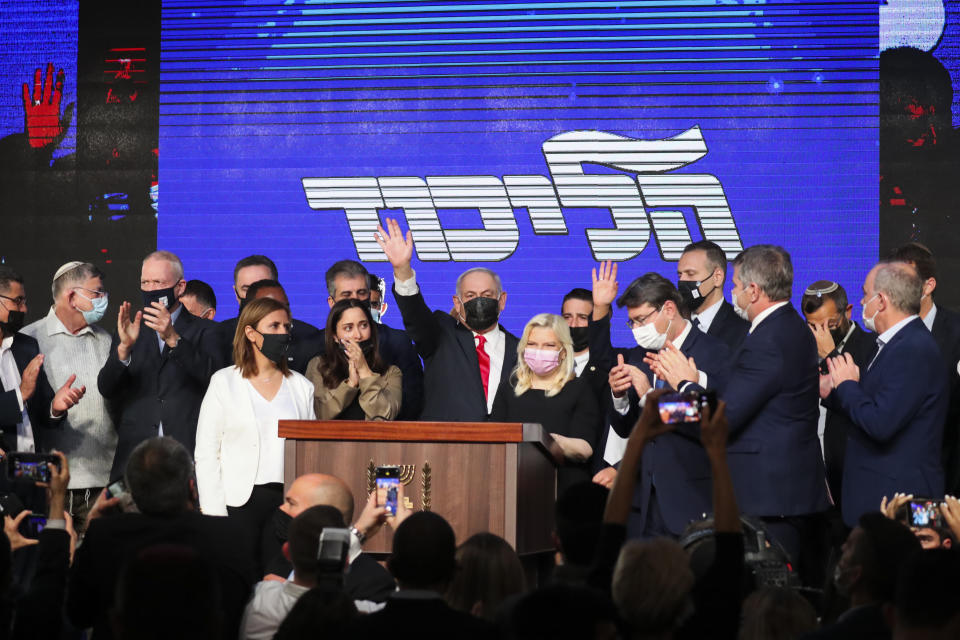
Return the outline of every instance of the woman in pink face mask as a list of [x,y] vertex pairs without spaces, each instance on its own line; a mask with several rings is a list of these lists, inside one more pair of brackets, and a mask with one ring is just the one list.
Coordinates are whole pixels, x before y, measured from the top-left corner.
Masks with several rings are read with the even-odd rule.
[[518,346],[518,363],[509,379],[499,386],[490,417],[490,421],[540,423],[553,436],[563,451],[566,461],[558,472],[558,496],[567,486],[592,479],[590,461],[600,434],[601,416],[596,396],[589,384],[575,376],[573,347],[567,323],[561,316],[547,313],[534,316],[526,325]]

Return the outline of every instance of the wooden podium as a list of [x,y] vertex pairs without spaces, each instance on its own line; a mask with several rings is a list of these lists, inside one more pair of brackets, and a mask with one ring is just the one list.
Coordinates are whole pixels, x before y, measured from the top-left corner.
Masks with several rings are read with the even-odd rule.
[[[358,517],[367,494],[374,488],[376,466],[400,465],[406,500],[417,510],[426,508],[443,516],[453,526],[458,544],[475,533],[488,531],[503,537],[522,555],[553,551],[554,506],[556,495],[556,467],[563,457],[558,445],[540,424],[334,421],[279,421],[279,436],[285,439],[285,484],[288,489],[295,477],[312,472],[330,473],[344,480],[352,490],[356,502],[354,518]],[[364,546],[371,553],[390,553],[393,531],[386,526]]]

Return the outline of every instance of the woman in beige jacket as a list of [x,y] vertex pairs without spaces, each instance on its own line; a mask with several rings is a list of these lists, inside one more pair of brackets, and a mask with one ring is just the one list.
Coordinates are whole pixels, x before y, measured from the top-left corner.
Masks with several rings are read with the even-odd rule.
[[372,319],[369,303],[354,299],[344,299],[334,304],[328,317],[325,334],[325,354],[312,359],[307,366],[306,375],[315,387],[314,403],[317,419],[374,420],[394,420],[401,406],[402,374],[396,366],[386,366],[379,355],[377,326]]

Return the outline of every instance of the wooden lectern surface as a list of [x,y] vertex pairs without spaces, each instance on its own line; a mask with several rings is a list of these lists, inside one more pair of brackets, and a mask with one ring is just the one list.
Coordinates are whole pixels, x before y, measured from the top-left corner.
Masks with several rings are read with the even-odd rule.
[[[280,421],[279,436],[286,438],[285,479],[288,487],[294,478],[305,473],[320,472],[335,475],[348,483],[356,499],[355,519],[364,505],[362,500],[373,487],[375,466],[397,465],[402,467],[406,482],[404,492],[416,511],[427,507],[447,518],[457,534],[458,544],[476,532],[489,531],[506,538],[521,553],[543,552],[552,549],[553,505],[555,498],[555,466],[560,448],[539,425],[508,423],[454,423],[331,421]],[[364,546],[368,551],[383,553],[390,550],[392,531],[387,526]]]

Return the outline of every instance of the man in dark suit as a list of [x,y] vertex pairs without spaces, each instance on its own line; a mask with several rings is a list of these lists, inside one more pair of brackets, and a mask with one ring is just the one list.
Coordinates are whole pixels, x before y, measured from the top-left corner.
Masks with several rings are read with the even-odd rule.
[[406,329],[424,363],[424,408],[420,419],[434,421],[484,421],[492,408],[496,392],[501,382],[507,380],[516,363],[518,339],[500,326],[498,320],[507,298],[497,275],[489,269],[473,268],[460,275],[453,300],[455,317],[446,311],[431,312],[424,301],[411,266],[413,244],[410,232],[404,237],[396,220],[388,219],[389,233],[378,225],[377,240],[394,269],[394,294]]
[[[823,514],[829,506],[824,475],[824,465],[817,432],[818,408],[817,350],[814,337],[790,303],[793,277],[791,258],[783,248],[771,245],[758,245],[747,249],[734,260],[732,300],[739,310],[737,314],[750,320],[751,329],[738,350],[733,354],[726,386],[718,389],[720,397],[726,401],[730,432],[728,452],[738,503],[744,513],[763,519],[771,536],[785,547],[806,584],[818,584],[825,563],[826,529]],[[680,391],[703,389],[693,381],[680,385]]]
[[101,640],[113,638],[109,615],[115,605],[116,585],[121,570],[128,560],[145,548],[161,544],[186,546],[194,549],[213,566],[220,584],[223,613],[222,638],[238,638],[238,624],[252,586],[256,580],[253,543],[226,518],[200,515],[192,457],[182,445],[170,438],[153,438],[139,444],[130,454],[126,472],[127,489],[140,513],[103,514],[119,503],[118,498],[99,499],[91,512],[84,542],[77,550],[71,571],[66,612],[76,628],[93,628],[95,636]]
[[919,315],[937,343],[948,369],[950,402],[945,422],[942,458],[944,468],[946,493],[952,495],[960,493],[960,373],[957,368],[960,357],[960,315],[950,309],[936,304],[937,268],[935,257],[928,248],[918,243],[909,243],[896,249],[890,254],[889,259],[907,263],[915,268],[923,284]]
[[[307,365],[311,359],[323,352],[323,332],[310,323],[294,318],[292,322],[291,341],[287,349],[288,368],[302,374],[306,371]],[[276,300],[290,307],[289,300],[282,285],[274,279],[263,279],[247,285],[244,302],[266,297]],[[223,342],[224,355],[228,358],[226,364],[233,364],[233,341],[239,319],[238,317],[222,321],[218,326]]]
[[[633,281],[616,302],[618,307],[627,309],[628,322],[639,346],[617,350],[618,363],[609,373],[608,419],[619,436],[628,437],[639,416],[647,394],[654,387],[675,389],[684,380],[694,380],[705,389],[724,387],[729,350],[724,343],[697,329],[689,320],[689,311],[672,283],[656,273],[647,273]],[[649,443],[644,450],[641,470],[628,527],[628,535],[633,538],[678,537],[689,523],[711,510],[711,486],[709,461],[700,441],[698,428],[681,426]],[[592,324],[596,344],[610,343],[610,309],[617,292],[616,269],[606,263],[594,279],[594,317],[604,314]]]
[[874,325],[878,333],[878,353],[862,372],[849,353],[828,360],[829,374],[821,377],[820,392],[828,407],[844,412],[854,426],[849,433],[844,468],[842,509],[844,521],[851,527],[863,513],[876,510],[883,497],[899,492],[938,499],[943,496],[944,480],[941,456],[944,422],[949,404],[947,371],[937,344],[918,316],[923,285],[915,270],[905,263],[892,262],[878,264],[869,273],[864,284],[863,315],[867,326]]
[[[603,407],[604,399],[608,394],[607,375],[612,363],[604,360],[601,352],[591,352],[589,326],[593,311],[592,291],[582,288],[574,288],[563,297],[561,308],[561,314],[570,329],[574,352],[574,374],[587,381],[597,396],[599,406]],[[610,488],[616,476],[616,465],[622,457],[625,441],[615,434],[609,425],[605,425],[592,459],[593,482]]]
[[[851,318],[852,306],[843,287],[835,282],[823,280],[814,283],[807,288],[801,300],[801,307],[805,318],[816,340],[821,371],[826,372],[825,359],[846,353],[850,353],[858,367],[864,370],[877,352],[876,335],[863,330]],[[827,481],[834,504],[839,507],[841,503],[843,465],[848,431],[851,427],[848,418],[842,413],[821,407],[820,420],[817,433],[821,433]]]
[[0,264],[0,448],[5,452],[46,450],[43,440],[43,430],[48,427],[55,427],[67,410],[81,399],[85,391],[84,387],[72,388],[73,377],[55,393],[48,381],[42,366],[44,358],[35,339],[19,332],[23,325],[27,310],[26,295],[22,277],[10,267]]
[[392,552],[387,566],[398,582],[400,590],[390,597],[382,610],[357,618],[345,637],[374,638],[395,635],[399,629],[425,640],[453,638],[494,638],[498,635],[494,626],[484,620],[451,608],[444,600],[443,596],[456,571],[456,548],[454,532],[450,526],[441,516],[429,511],[421,511],[405,517],[397,526],[393,537]]
[[110,354],[98,377],[99,392],[117,408],[118,445],[110,476],[112,481],[121,476],[130,452],[142,441],[158,435],[170,435],[193,452],[199,411],[211,374],[222,366],[218,348],[217,324],[192,316],[178,301],[185,287],[182,264],[177,256],[167,251],[157,251],[146,257],[141,269],[141,287],[143,294],[143,309],[132,315],[130,302],[123,302],[118,315],[118,329],[111,346]]
[[[419,418],[423,405],[423,369],[420,359],[408,334],[383,323],[378,314],[382,307],[382,302],[371,306],[371,313],[377,310],[378,331],[380,354],[386,365],[396,365],[402,373],[402,404],[398,419],[413,420]],[[361,263],[351,260],[340,260],[327,270],[325,278],[329,294],[328,301],[330,307],[342,299],[353,298],[367,302],[371,301],[370,275]]]
[[701,330],[725,343],[732,352],[736,351],[748,333],[749,323],[738,316],[731,305],[723,297],[727,260],[726,254],[718,245],[710,241],[702,240],[686,246],[678,264],[678,288],[685,304],[691,312],[691,320]]

